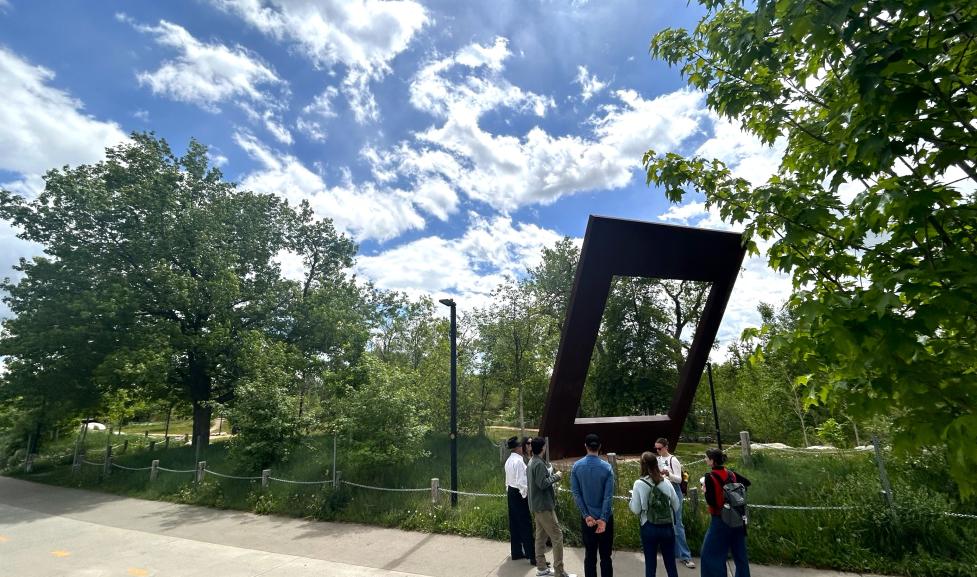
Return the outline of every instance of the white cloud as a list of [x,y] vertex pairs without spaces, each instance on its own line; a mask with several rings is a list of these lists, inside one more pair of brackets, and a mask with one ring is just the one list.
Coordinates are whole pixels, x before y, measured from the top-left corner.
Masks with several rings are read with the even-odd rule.
[[266,0],[212,0],[216,5],[240,17],[255,28],[277,40],[294,43],[302,53],[318,65],[329,66],[343,63],[347,68],[347,74],[341,85],[356,119],[361,122],[378,119],[379,111],[369,86],[371,81],[381,78],[390,71],[390,62],[407,48],[418,31],[429,22],[428,14],[421,4],[412,0]]
[[[429,62],[416,73],[410,84],[411,103],[418,109],[439,117],[474,124],[483,113],[501,107],[531,111],[538,116],[543,116],[548,108],[555,106],[552,98],[524,91],[510,83],[501,76],[504,61],[511,55],[506,38],[498,37],[490,47],[474,44],[463,48],[453,56]],[[447,73],[459,65],[467,74],[461,82],[447,78]]]
[[179,101],[191,103],[211,111],[217,111],[219,102],[242,100],[273,105],[273,100],[265,91],[265,87],[285,84],[274,71],[259,58],[241,46],[229,47],[219,43],[205,43],[198,40],[182,27],[164,20],[156,26],[135,26],[139,31],[154,35],[158,44],[175,49],[180,54],[176,59],[166,61],[154,72],[144,71],[137,75],[140,84],[147,85],[154,93]]
[[722,119],[713,113],[709,113],[713,122],[713,136],[698,148],[695,154],[708,158],[719,159],[730,167],[734,176],[744,178],[756,186],[767,182],[770,176],[776,173],[786,147],[785,139],[778,139],[773,146],[767,146],[756,137],[747,133],[726,119]]
[[588,70],[585,66],[579,65],[578,72],[575,82],[581,86],[581,97],[584,102],[588,101],[595,95],[602,91],[608,84],[600,81],[595,74],[590,74]]
[[34,65],[0,46],[0,84],[3,88],[3,95],[0,101],[0,169],[35,178],[49,169],[68,164],[75,165],[95,162],[104,157],[104,149],[126,140],[126,135],[116,123],[98,120],[83,112],[83,104],[64,91],[49,85],[55,76],[50,70]]
[[251,135],[238,133],[234,140],[262,167],[244,176],[241,182],[243,188],[266,193],[275,193],[295,204],[306,199],[318,215],[331,218],[339,229],[349,233],[358,240],[366,239],[389,240],[408,230],[423,228],[425,221],[415,208],[412,196],[405,191],[394,188],[379,188],[372,183],[354,184],[348,179],[339,186],[328,186],[320,175],[309,170],[294,156],[278,153],[264,145]]
[[396,247],[374,256],[359,256],[355,269],[359,275],[372,281],[381,288],[404,291],[412,296],[449,293],[457,296],[461,309],[491,305],[490,292],[507,278],[522,277],[528,268],[540,263],[542,248],[553,244],[563,237],[555,232],[532,224],[514,222],[507,216],[483,217],[470,212],[469,228],[461,237],[447,239],[436,236],[425,237]]
[[[602,106],[589,121],[591,134],[552,135],[537,125],[522,135],[496,135],[481,128],[480,119],[486,112],[503,109],[542,116],[556,104],[551,97],[523,90],[503,77],[505,61],[511,56],[507,40],[501,37],[486,45],[472,44],[447,57],[432,60],[422,67],[410,81],[410,100],[417,109],[430,113],[437,122],[385,152],[373,150],[364,156],[371,164],[375,177],[386,182],[402,177],[412,182],[414,190],[443,190],[442,201],[450,200],[449,189],[505,212],[533,203],[551,203],[564,196],[584,191],[616,189],[631,183],[643,153],[650,147],[660,152],[676,150],[691,137],[703,130],[711,117],[704,106],[702,93],[680,90],[647,101],[631,89],[612,92],[612,103]],[[444,215],[453,212],[454,204],[445,207]],[[435,208],[427,207],[432,214],[441,214]]]

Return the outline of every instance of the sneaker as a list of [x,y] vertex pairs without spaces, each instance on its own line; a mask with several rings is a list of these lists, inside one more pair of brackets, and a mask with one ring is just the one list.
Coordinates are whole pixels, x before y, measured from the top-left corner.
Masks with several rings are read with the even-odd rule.
[[686,559],[681,562],[688,568],[691,569],[695,569],[696,566],[694,562],[690,559]]
[[550,567],[547,567],[547,568],[543,570],[539,570],[539,568],[536,572],[536,576],[539,577],[552,576],[556,574],[553,571]]

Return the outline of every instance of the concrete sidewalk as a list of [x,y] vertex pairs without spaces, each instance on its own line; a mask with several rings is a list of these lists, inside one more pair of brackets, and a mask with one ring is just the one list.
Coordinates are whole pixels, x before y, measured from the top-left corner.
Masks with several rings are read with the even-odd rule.
[[[324,576],[349,577],[458,577],[472,575],[483,577],[532,577],[536,570],[525,561],[508,561],[508,543],[482,539],[419,533],[361,525],[310,521],[149,501],[57,487],[0,477],[0,577],[125,576],[233,577]],[[751,567],[754,577],[837,577],[855,574],[805,569],[755,565]],[[637,577],[644,574],[642,554],[623,550],[614,554],[615,574],[619,577]],[[566,549],[566,571],[582,575],[582,550]],[[679,567],[679,576],[698,577],[699,571]]]

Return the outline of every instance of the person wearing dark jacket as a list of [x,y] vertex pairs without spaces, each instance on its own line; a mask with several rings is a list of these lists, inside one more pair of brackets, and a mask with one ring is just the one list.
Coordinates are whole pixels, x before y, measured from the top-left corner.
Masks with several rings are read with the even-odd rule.
[[703,478],[703,486],[705,498],[711,518],[710,524],[703,542],[700,561],[701,577],[726,577],[726,553],[731,552],[734,560],[735,568],[735,577],[750,577],[746,543],[746,526],[734,528],[727,525],[721,518],[724,501],[723,485],[729,482],[738,482],[749,488],[751,482],[745,477],[724,468],[725,456],[718,448],[711,448],[706,451],[706,463],[710,468],[710,473]]
[[[558,577],[566,577],[563,561],[563,536],[555,510],[556,503],[554,485],[560,481],[563,474],[559,471],[553,471],[541,457],[545,446],[545,439],[536,437],[532,441],[532,456],[527,469],[529,500],[529,509],[533,514],[535,522],[535,547],[537,571],[536,576],[541,577],[554,575]],[[545,542],[547,537],[551,538],[553,549],[553,567],[549,568],[545,558]]]

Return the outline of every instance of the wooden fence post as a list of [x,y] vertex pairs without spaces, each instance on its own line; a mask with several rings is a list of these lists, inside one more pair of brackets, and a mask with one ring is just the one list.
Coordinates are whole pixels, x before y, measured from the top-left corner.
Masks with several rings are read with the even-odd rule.
[[333,478],[333,486],[335,490],[337,483],[336,465],[337,453],[337,440],[338,434],[334,434],[333,445],[332,464]]
[[261,485],[264,490],[268,489],[271,471],[271,469],[263,469],[261,477]]
[[440,495],[439,478],[431,478],[431,499],[432,505],[436,505],[438,501]]
[[164,441],[164,449],[168,449],[169,448],[170,438],[169,436],[165,436]]
[[157,480],[159,471],[159,460],[157,459],[151,462],[150,475],[150,481],[152,482]]
[[185,432],[183,442],[185,445],[188,441],[189,443],[189,434]]
[[614,475],[615,479],[619,479],[618,472],[618,463],[617,454],[613,452],[607,454],[607,462],[611,465]]
[[204,480],[206,465],[207,465],[206,461],[198,461],[197,468],[195,478],[195,482],[199,484]]
[[507,458],[505,454],[506,443],[505,440],[500,440],[498,444],[499,444],[499,446],[500,462],[504,463],[505,462]]
[[149,451],[151,452],[155,451],[156,442],[157,441],[153,440],[149,442]]
[[195,457],[195,462],[200,462],[202,448],[203,436],[196,436]]
[[125,454],[127,451],[129,444],[129,440],[127,439],[125,440],[124,441],[123,446],[120,452],[120,454]]
[[105,454],[103,474],[106,476],[109,476],[111,472],[112,450],[112,446],[109,444],[107,444]]
[[149,434],[148,429],[144,431],[144,437],[147,438],[148,438]]
[[698,515],[699,505],[699,499],[700,499],[698,487],[689,487],[689,496],[691,504],[691,509],[693,516]]
[[742,460],[744,466],[752,466],[752,460],[750,440],[750,436],[748,431],[740,431],[740,437]]

